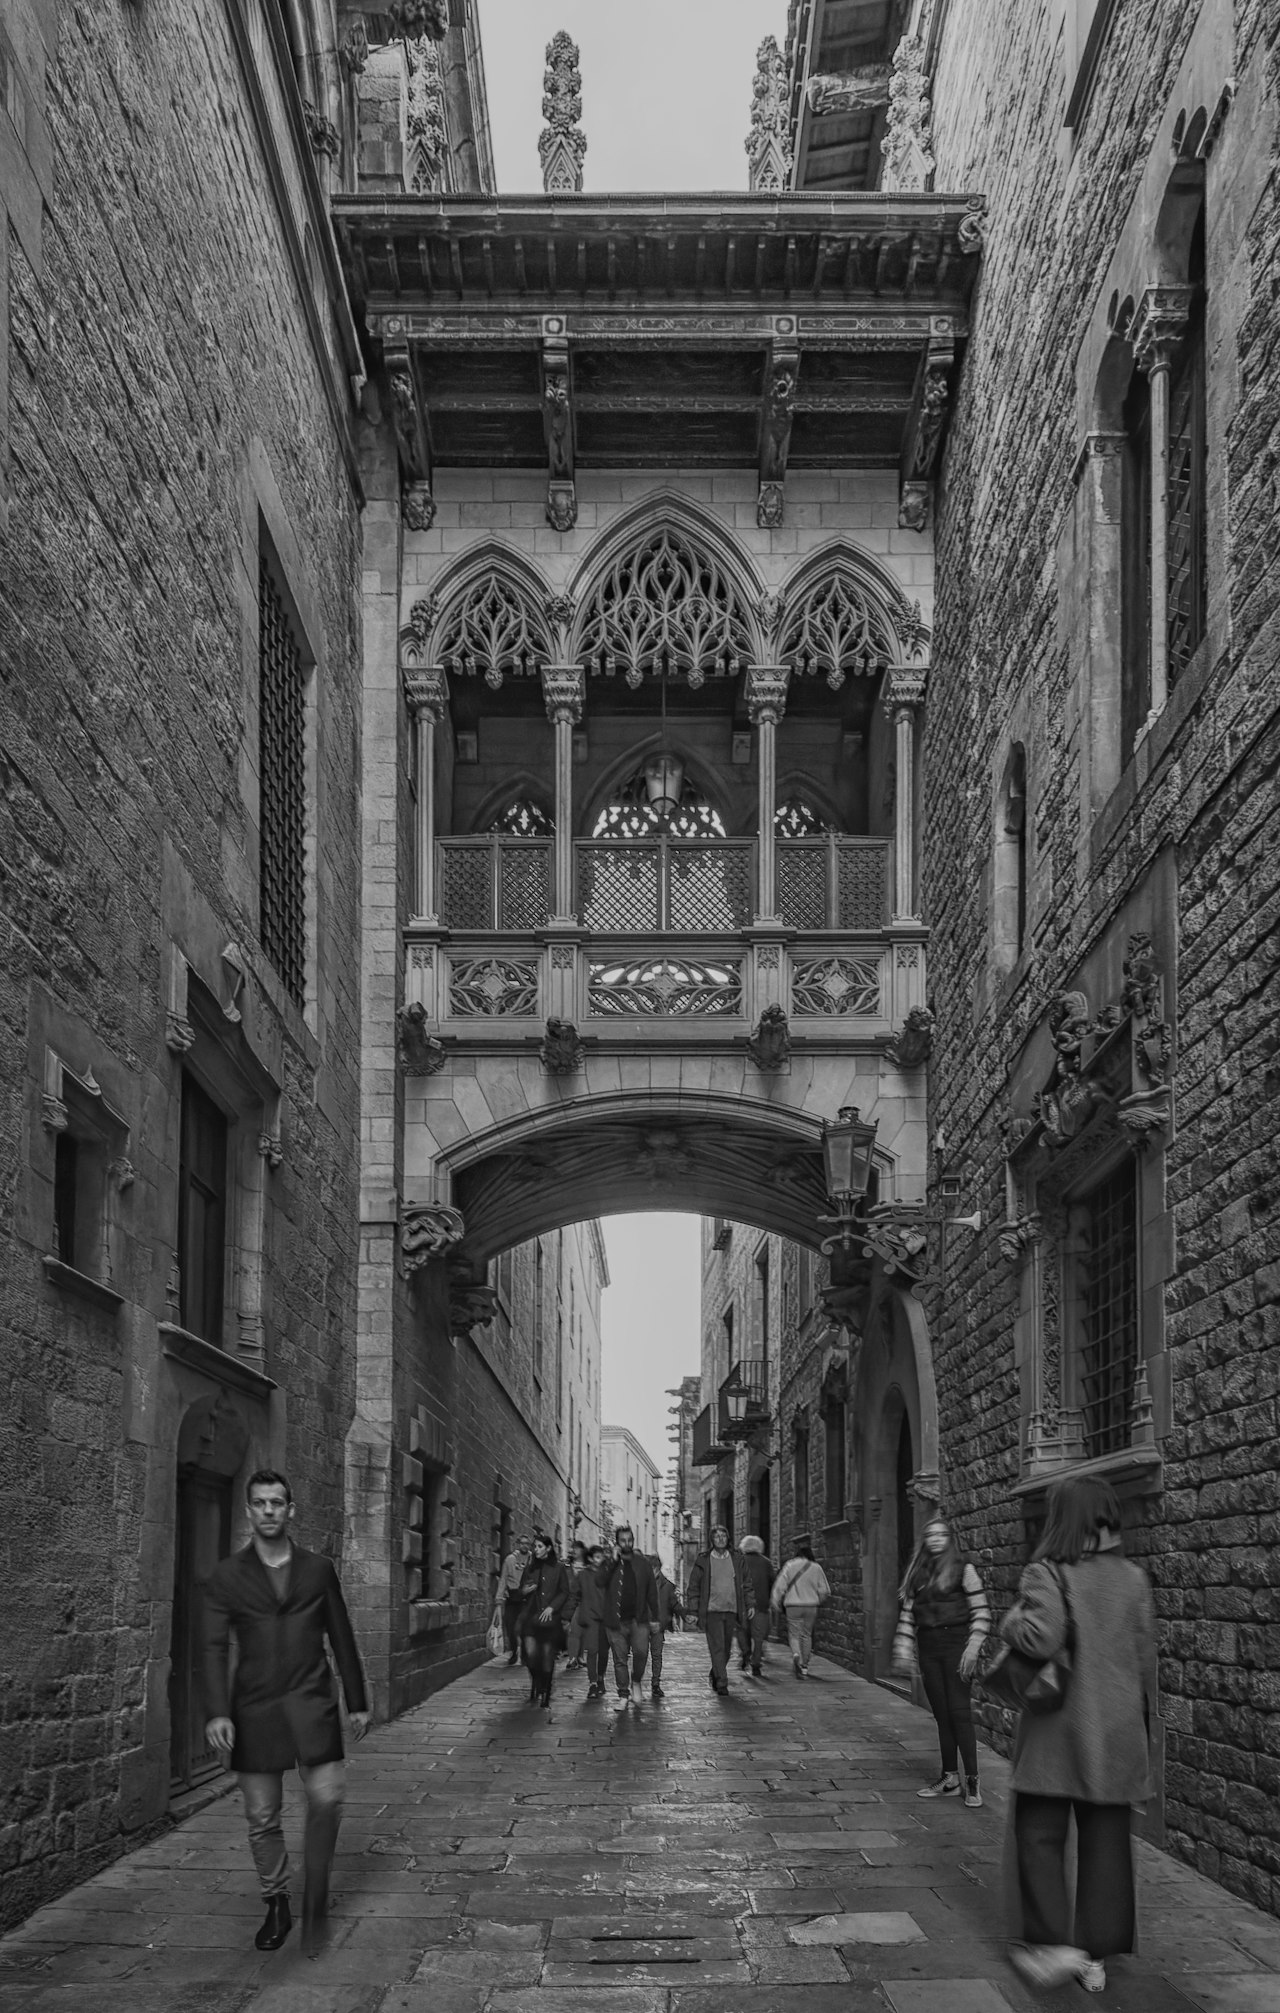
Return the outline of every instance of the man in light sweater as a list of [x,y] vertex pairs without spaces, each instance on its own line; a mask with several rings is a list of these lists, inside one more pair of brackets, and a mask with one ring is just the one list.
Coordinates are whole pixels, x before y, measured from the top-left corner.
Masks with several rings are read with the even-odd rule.
[[709,1680],[718,1695],[728,1694],[728,1665],[738,1628],[746,1628],[754,1611],[741,1553],[730,1548],[728,1531],[723,1525],[713,1528],[711,1549],[698,1554],[687,1587],[687,1610],[695,1615],[706,1635],[711,1662]]

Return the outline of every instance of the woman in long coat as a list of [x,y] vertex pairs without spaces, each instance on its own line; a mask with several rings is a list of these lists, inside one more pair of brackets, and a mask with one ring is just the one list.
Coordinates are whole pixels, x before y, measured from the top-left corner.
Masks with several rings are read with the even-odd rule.
[[572,1611],[576,1589],[565,1566],[558,1560],[552,1539],[542,1533],[533,1538],[533,1558],[521,1584],[522,1604],[519,1622],[519,1635],[531,1677],[530,1702],[549,1710],[556,1654],[563,1645],[565,1624]]
[[[1144,1571],[1122,1555],[1119,1504],[1109,1484],[1095,1478],[1066,1475],[1050,1486],[1044,1534],[1022,1578],[1018,1600],[1000,1628],[1004,1641],[1036,1660],[1070,1652],[1071,1669],[1062,1710],[1045,1716],[1020,1715],[1012,1778],[1020,1940],[1011,1945],[1010,1959],[1026,1981],[1048,1989],[1076,1978],[1092,1991],[1105,1989],[1105,1958],[1134,1950],[1135,1904],[1130,1808],[1153,1795],[1149,1741],[1156,1710],[1155,1624],[1151,1585]],[[1075,1814],[1077,1862],[1074,1922],[1069,1909],[1066,1858],[1069,1818]]]

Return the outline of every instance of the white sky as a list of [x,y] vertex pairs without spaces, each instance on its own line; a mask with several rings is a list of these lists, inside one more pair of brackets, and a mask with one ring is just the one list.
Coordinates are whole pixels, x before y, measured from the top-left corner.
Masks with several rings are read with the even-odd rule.
[[685,1215],[647,1213],[606,1218],[602,1222],[611,1280],[602,1300],[602,1423],[626,1425],[656,1463],[665,1481],[670,1452],[667,1390],[700,1368],[700,1219]]
[[583,182],[587,191],[680,190],[746,191],[746,155],[756,48],[769,32],[784,43],[787,0],[479,0],[479,13],[499,190],[505,193],[540,192],[542,185],[537,140],[544,123],[541,106],[546,44],[564,28],[580,47],[584,106],[582,124],[588,143]]

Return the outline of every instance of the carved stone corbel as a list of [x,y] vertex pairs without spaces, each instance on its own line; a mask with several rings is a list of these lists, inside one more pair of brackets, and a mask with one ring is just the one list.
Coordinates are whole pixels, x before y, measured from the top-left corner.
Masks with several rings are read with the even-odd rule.
[[465,1236],[465,1223],[460,1211],[447,1205],[436,1203],[406,1203],[402,1206],[400,1222],[401,1276],[409,1279],[434,1259],[443,1258]]
[[430,483],[430,458],[427,438],[411,356],[407,349],[387,353],[386,366],[391,418],[404,474],[408,484]]
[[568,345],[562,322],[556,317],[552,328],[544,321],[542,349],[542,412],[548,464],[547,520],[561,534],[573,528],[578,518],[574,477],[574,423]]
[[902,1069],[919,1068],[927,1062],[932,1052],[935,1027],[935,1015],[928,1006],[916,1006],[908,1011],[902,1029],[886,1046],[886,1055]]
[[547,717],[553,725],[564,723],[575,727],[580,724],[585,704],[586,684],[585,670],[581,667],[569,666],[545,666],[541,673],[541,684]]
[[444,1044],[428,1031],[426,1010],[421,1002],[412,1002],[397,1012],[397,1053],[402,1073],[407,1076],[430,1076],[441,1070],[447,1059],[447,1052]]
[[586,1045],[573,1023],[553,1017],[548,1019],[544,1036],[539,1046],[539,1055],[544,1069],[552,1076],[563,1077],[580,1073],[585,1064]]
[[402,498],[402,516],[406,528],[414,532],[426,532],[432,530],[437,514],[437,507],[429,481],[420,480],[408,483],[405,487]]
[[227,986],[228,996],[223,1003],[223,1015],[229,1021],[236,1025],[241,1022],[240,1002],[247,982],[248,964],[242,948],[232,940],[224,946],[220,954],[220,961],[227,975]]
[[791,1059],[792,1047],[786,1015],[781,1005],[775,1003],[764,1008],[759,1021],[746,1043],[747,1051],[755,1067],[764,1074],[773,1074],[782,1071]]
[[1006,1264],[1013,1266],[1019,1263],[1024,1253],[1035,1245],[1040,1239],[1042,1228],[1040,1214],[1035,1213],[1006,1224],[998,1233],[997,1241],[1001,1255]]
[[282,1164],[284,1157],[282,1137],[278,1131],[263,1131],[258,1135],[257,1152],[265,1160],[269,1168],[274,1171]]
[[165,1042],[170,1051],[176,1055],[181,1055],[189,1051],[195,1043],[195,1030],[189,1021],[183,1016],[171,1010],[166,1015]]
[[904,481],[900,486],[898,518],[899,528],[922,533],[927,527],[930,489],[928,482]]
[[777,726],[784,716],[791,674],[788,666],[751,664],[747,671],[745,695],[749,719],[755,728],[766,724]]
[[760,528],[775,529],[782,525],[784,513],[786,468],[795,409],[800,364],[799,353],[793,339],[773,341],[766,370],[759,429],[759,489],[757,521]]
[[336,126],[309,101],[304,100],[302,108],[304,122],[312,148],[317,154],[330,159],[337,157],[341,149],[340,135]]

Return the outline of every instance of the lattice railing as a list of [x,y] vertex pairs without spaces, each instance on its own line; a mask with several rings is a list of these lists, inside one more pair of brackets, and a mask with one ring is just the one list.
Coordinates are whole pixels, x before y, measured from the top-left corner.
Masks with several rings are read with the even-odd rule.
[[584,927],[601,934],[686,933],[728,933],[746,928],[753,915],[754,847],[750,841],[673,840],[664,837],[649,841],[591,841],[576,845],[578,916]]
[[499,930],[522,934],[545,927],[550,913],[552,841],[527,840],[496,833],[471,838],[447,839],[438,843],[440,917],[446,927],[459,932]]
[[734,959],[686,958],[659,955],[644,958],[613,960],[588,958],[588,1013],[594,1017],[668,1018],[698,1015],[741,1017],[744,1010],[742,961]]
[[874,838],[852,838],[831,834],[821,839],[779,840],[777,847],[778,914],[787,926],[801,931],[875,931],[883,927],[888,915],[890,840]]

